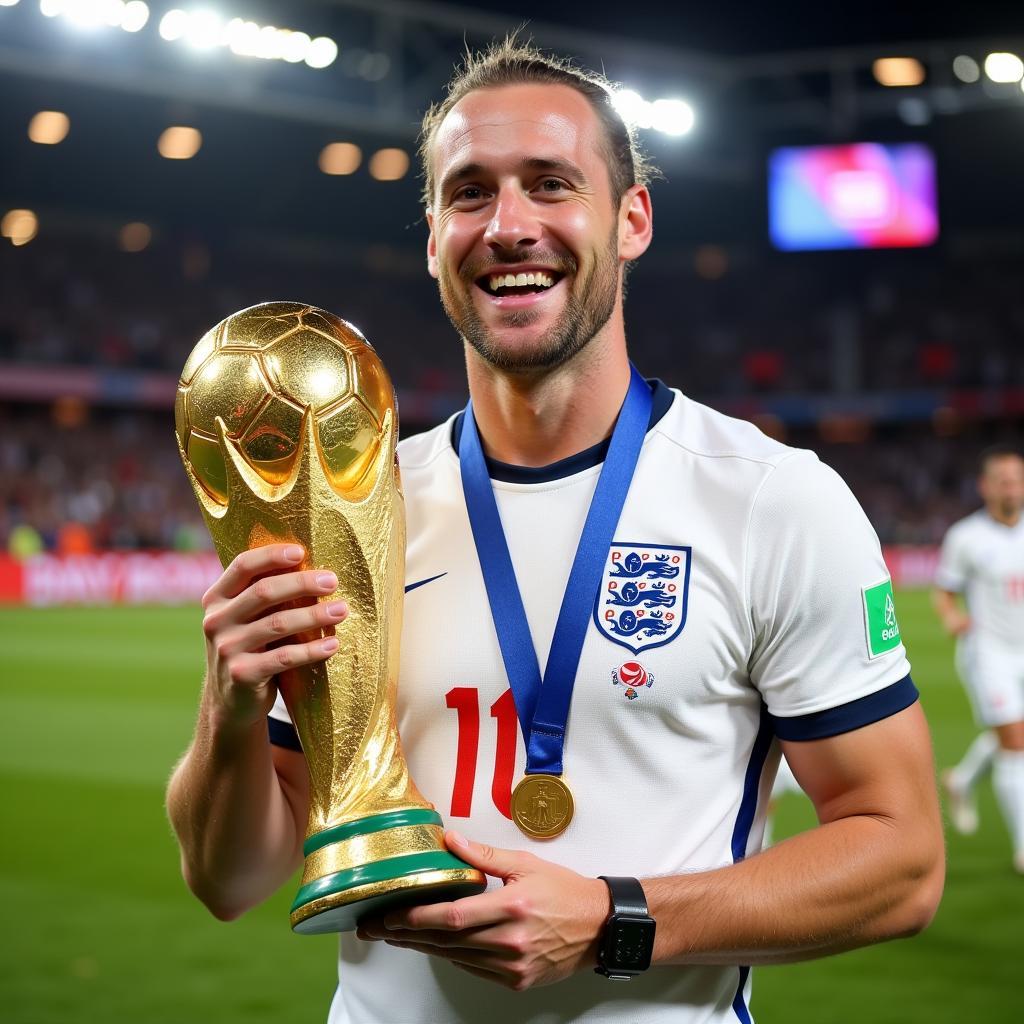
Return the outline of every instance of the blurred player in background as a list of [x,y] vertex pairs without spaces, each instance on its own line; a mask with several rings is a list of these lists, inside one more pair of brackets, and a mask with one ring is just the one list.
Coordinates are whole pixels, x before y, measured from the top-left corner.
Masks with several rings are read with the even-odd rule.
[[[994,731],[998,744],[993,770],[994,788],[1013,842],[1015,870],[1024,875],[1024,520],[1024,456],[1015,448],[1000,446],[987,449],[981,456],[978,486],[985,507],[953,525],[944,538],[934,593],[934,604],[947,634],[957,637],[957,664],[980,723]],[[951,806],[964,824],[971,825],[970,787],[984,768],[984,741],[947,776],[947,790],[954,794]]]

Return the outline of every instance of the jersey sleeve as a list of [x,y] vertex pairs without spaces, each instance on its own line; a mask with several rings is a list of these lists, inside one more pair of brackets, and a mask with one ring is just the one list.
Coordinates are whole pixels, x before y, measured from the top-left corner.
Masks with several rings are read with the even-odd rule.
[[746,557],[753,644],[749,671],[773,721],[776,735],[787,740],[818,739],[857,729],[904,709],[918,699],[899,632],[889,576],[877,537],[858,503],[842,479],[811,452],[799,451],[778,463],[763,482],[752,506]]
[[942,543],[934,582],[937,587],[952,592],[960,592],[965,589],[970,573],[970,567],[967,547],[963,530],[955,526],[946,533]]
[[270,742],[275,745],[298,751],[302,749],[298,736],[284,702],[282,695],[278,692],[275,702],[268,715],[268,729]]

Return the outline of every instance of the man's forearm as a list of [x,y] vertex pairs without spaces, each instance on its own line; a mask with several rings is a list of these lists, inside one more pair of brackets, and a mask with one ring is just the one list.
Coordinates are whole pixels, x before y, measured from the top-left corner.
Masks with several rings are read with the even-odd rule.
[[645,879],[643,883],[651,912],[658,922],[655,962],[717,965],[786,963],[822,956],[918,932],[931,920],[941,894],[944,870],[941,835],[924,820],[915,835],[909,835],[882,816],[857,815],[827,823],[735,865],[693,875]]
[[188,886],[216,917],[232,919],[277,890],[299,863],[302,837],[296,826],[291,797],[276,773],[264,721],[234,729],[216,723],[204,700],[192,745],[176,768],[168,788],[167,809],[182,850],[182,869]]

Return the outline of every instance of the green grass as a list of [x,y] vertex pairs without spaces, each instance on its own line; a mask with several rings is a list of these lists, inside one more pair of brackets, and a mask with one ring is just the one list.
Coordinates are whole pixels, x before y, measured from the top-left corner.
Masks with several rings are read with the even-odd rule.
[[[287,910],[295,885],[235,923],[219,924],[188,894],[179,876],[176,848],[161,807],[165,779],[190,735],[202,665],[201,635],[195,610],[0,610],[0,697],[5,714],[4,742],[0,745],[0,800],[4,821],[0,858],[3,954],[0,958],[0,1018],[11,1024],[72,1024],[143,1021],[150,1024],[323,1021],[333,987],[335,944],[331,937],[296,937],[287,928]],[[1024,881],[1010,872],[1010,845],[986,784],[981,801],[982,829],[974,838],[949,838],[949,878],[943,905],[932,928],[921,937],[806,964],[756,970],[754,1009],[759,1024],[825,1024],[842,1022],[958,1024],[978,1019],[999,1024],[1019,1019],[1014,993],[1024,917]],[[938,633],[923,593],[900,594],[900,617],[942,765],[956,760],[975,732],[966,702],[953,674],[950,643]],[[792,795],[780,805],[778,837],[813,825],[807,800]]]

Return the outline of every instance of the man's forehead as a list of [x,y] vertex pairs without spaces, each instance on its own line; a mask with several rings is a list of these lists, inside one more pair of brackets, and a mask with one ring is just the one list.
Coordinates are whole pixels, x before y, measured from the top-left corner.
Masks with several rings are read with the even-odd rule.
[[593,152],[600,137],[600,125],[588,99],[576,90],[564,85],[524,84],[474,90],[462,98],[446,116],[439,127],[434,143],[435,170],[442,175],[446,166],[492,152],[513,150],[517,157],[536,155],[522,152],[525,144],[541,145],[553,152],[581,156],[581,149],[591,148]]

